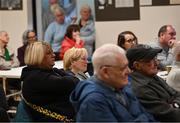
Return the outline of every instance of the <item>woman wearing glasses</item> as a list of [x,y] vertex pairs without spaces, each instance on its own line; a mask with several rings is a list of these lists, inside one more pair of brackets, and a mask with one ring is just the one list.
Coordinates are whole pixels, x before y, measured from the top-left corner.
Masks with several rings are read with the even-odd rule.
[[128,49],[133,47],[138,44],[138,42],[137,38],[133,32],[129,31],[123,31],[125,32],[121,32],[118,36],[118,38],[117,45],[121,47],[125,50],[129,50]]
[[[72,76],[68,76],[64,71],[56,68],[53,68],[55,60],[55,54],[54,54],[52,49],[48,43],[42,41],[38,41],[36,42],[28,45],[26,49],[25,56],[25,62],[28,66],[23,68],[21,76],[21,80],[23,81],[22,92],[22,102],[19,104],[23,105],[25,111],[28,115],[30,117],[30,121],[37,122],[39,121],[44,122],[50,121],[63,122],[74,121],[75,112],[70,102],[69,101],[69,96],[71,92],[75,87],[79,80],[76,78]],[[17,110],[17,116],[16,120],[17,122],[21,121],[22,123],[23,119],[18,119],[18,115],[19,117],[20,118],[25,116],[25,112],[24,114],[21,105],[21,110]],[[25,121],[27,121],[27,118],[25,118]]]
[[22,39],[23,41],[23,46],[19,47],[18,50],[18,56],[17,57],[20,63],[20,66],[24,66],[25,65],[24,60],[24,56],[25,50],[28,44],[33,43],[37,40],[36,38],[36,34],[34,30],[29,29],[27,30],[23,33]]
[[87,62],[88,54],[86,49],[84,48],[74,48],[74,47],[70,49],[65,52],[63,61],[63,65],[64,69],[68,74],[76,77],[80,80],[84,80],[88,78],[89,76],[90,75],[84,73],[87,71]]

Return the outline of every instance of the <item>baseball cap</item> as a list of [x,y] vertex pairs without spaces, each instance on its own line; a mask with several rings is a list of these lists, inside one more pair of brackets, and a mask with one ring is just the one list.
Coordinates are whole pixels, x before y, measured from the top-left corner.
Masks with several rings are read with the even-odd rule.
[[134,62],[139,60],[146,59],[150,60],[154,58],[156,56],[157,56],[158,53],[162,52],[162,49],[158,48],[153,48],[148,45],[140,44],[132,48],[128,49],[126,55],[129,62],[129,66],[132,70],[132,67]]

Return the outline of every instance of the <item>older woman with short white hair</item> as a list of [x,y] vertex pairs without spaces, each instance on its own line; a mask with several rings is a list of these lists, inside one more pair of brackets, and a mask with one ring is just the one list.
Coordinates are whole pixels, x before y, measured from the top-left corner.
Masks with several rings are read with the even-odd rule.
[[92,56],[94,48],[94,46],[93,46],[95,42],[95,28],[94,21],[92,16],[91,9],[89,5],[85,4],[86,5],[82,5],[80,9],[80,16],[81,16],[77,23],[78,23],[78,24],[80,27],[80,35],[81,39],[85,42],[85,46],[84,46],[87,50],[89,58],[90,57]]
[[167,80],[168,85],[175,89],[175,90],[180,91],[180,76],[179,78],[180,74],[180,42],[177,42],[173,48],[173,54],[175,61],[174,65],[171,70],[170,73],[169,72],[166,82]]

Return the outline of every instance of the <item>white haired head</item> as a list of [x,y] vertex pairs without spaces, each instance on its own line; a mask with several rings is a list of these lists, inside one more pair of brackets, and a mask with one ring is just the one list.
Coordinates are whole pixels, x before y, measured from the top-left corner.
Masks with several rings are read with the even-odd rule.
[[98,73],[99,70],[101,66],[106,65],[112,65],[116,63],[116,59],[117,55],[121,55],[125,56],[125,51],[120,47],[114,44],[105,44],[103,45],[97,49],[95,51],[92,57],[92,61],[94,69],[94,72],[95,74]]

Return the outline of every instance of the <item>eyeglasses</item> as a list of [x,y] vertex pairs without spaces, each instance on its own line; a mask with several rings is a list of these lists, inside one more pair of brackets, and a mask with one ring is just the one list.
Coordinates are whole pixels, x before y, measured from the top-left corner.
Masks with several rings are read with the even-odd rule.
[[87,57],[81,57],[79,58],[74,58],[71,60],[75,61],[79,61],[79,60],[83,61],[87,61]]
[[174,32],[170,32],[172,33],[168,33],[169,35],[174,36],[177,34]]
[[29,36],[28,39],[32,39],[36,38],[36,36]]
[[136,43],[136,39],[135,38],[131,39],[125,40],[125,42],[132,43]]

